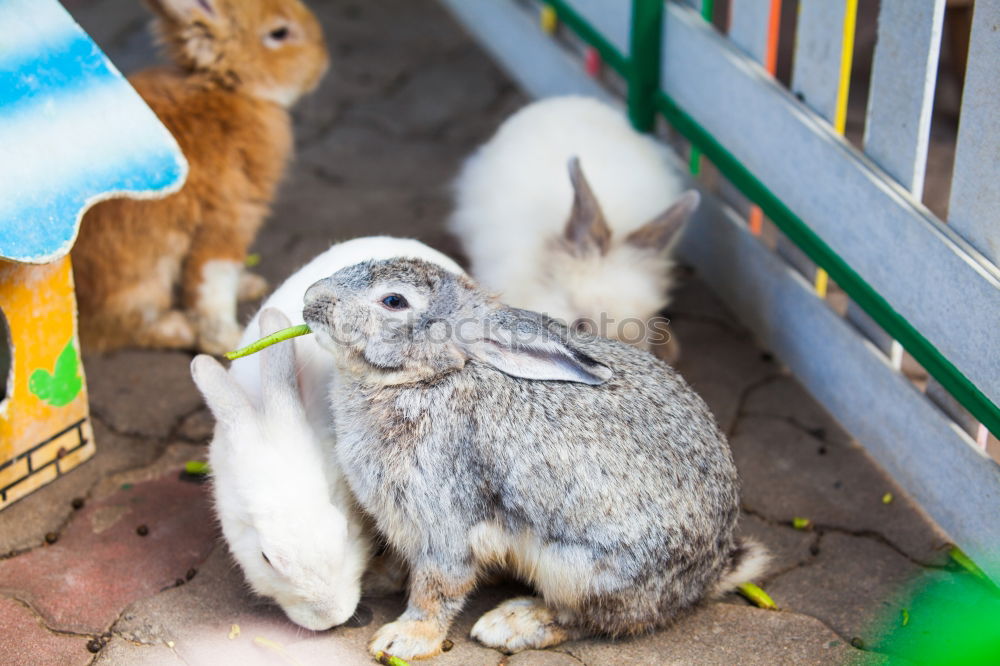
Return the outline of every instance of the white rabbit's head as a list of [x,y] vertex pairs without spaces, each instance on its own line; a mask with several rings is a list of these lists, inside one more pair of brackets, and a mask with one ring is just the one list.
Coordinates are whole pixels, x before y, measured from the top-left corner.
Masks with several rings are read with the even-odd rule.
[[[254,591],[277,602],[292,621],[308,629],[321,630],[342,624],[352,617],[360,597],[360,583],[370,549],[360,521],[348,509],[348,499],[336,496],[329,475],[324,444],[325,436],[316,433],[306,419],[297,385],[293,343],[282,343],[260,352],[262,404],[256,405],[218,362],[203,354],[192,361],[192,375],[218,422],[210,451],[216,509],[229,547]],[[274,309],[262,312],[260,329],[262,336],[290,325],[284,315]]]
[[574,195],[571,213],[562,234],[549,240],[532,289],[516,295],[517,305],[533,311],[544,312],[571,327],[647,348],[653,339],[645,326],[667,303],[671,280],[672,263],[665,256],[687,220],[700,204],[700,195],[693,190],[684,193],[666,210],[639,228],[622,237],[615,236],[584,174],[578,159],[573,158],[568,166]]

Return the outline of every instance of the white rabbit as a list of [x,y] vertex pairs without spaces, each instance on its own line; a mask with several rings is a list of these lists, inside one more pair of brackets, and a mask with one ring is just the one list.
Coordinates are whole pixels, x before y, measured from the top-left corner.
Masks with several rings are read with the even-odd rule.
[[[273,598],[297,624],[319,631],[349,619],[361,593],[362,575],[369,560],[372,539],[332,455],[334,444],[327,392],[334,366],[328,354],[320,350],[312,336],[305,336],[233,362],[227,377],[220,364],[205,356],[192,362],[192,374],[218,421],[210,452],[217,512],[228,544],[255,592]],[[344,267],[370,259],[421,258],[457,274],[463,271],[453,260],[417,241],[382,236],[356,239],[332,246],[288,278],[267,300],[245,329],[242,346],[273,330],[293,324],[275,311],[291,313],[295,324],[302,323],[303,294],[310,285]],[[366,581],[366,590],[402,585],[398,571],[390,563],[381,574]],[[279,347],[286,350],[268,365],[268,361]],[[281,374],[273,369],[285,363]]]
[[[343,483],[329,484],[323,447],[332,446],[309,424],[297,389],[294,345],[274,345],[252,360],[261,367],[255,398],[213,358],[199,354],[191,364],[192,375],[217,420],[209,455],[216,511],[230,549],[255,593],[274,599],[293,622],[312,630],[323,630],[346,622],[354,613],[361,595],[361,578],[369,557],[370,546],[362,518],[350,506],[351,500]],[[260,334],[265,335],[290,325],[287,318],[275,309],[266,309],[260,317]]]
[[[682,182],[668,164],[665,147],[632,129],[622,112],[593,99],[581,97],[556,97],[531,104],[507,119],[494,136],[467,159],[455,184],[455,208],[449,223],[471,261],[471,273],[484,287],[499,292],[508,304],[548,314],[566,323],[646,348],[656,341],[645,326],[641,332],[636,324],[647,323],[668,303],[672,264],[666,257],[682,225],[701,202],[697,191],[682,192]],[[577,157],[570,179],[565,165]]]

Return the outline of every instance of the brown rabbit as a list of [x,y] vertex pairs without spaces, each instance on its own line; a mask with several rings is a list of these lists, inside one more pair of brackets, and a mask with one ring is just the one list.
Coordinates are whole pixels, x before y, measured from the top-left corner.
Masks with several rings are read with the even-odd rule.
[[320,25],[312,13],[298,0],[149,0],[156,17],[155,28],[174,65],[144,70],[129,78],[131,83],[176,138],[191,167],[182,190],[162,200],[142,201],[119,199],[98,203],[85,215],[73,255],[79,303],[81,339],[86,349],[100,351],[125,346],[192,348],[217,354],[234,347],[242,334],[236,319],[236,300],[260,297],[267,288],[263,278],[243,271],[246,253],[266,215],[293,148],[289,107],[302,95],[315,88],[326,69],[328,58]]

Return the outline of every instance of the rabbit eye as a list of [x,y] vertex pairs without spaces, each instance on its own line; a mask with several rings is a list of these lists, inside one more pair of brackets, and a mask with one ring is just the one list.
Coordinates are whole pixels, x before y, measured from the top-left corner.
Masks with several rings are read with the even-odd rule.
[[287,26],[283,26],[272,30],[269,34],[270,38],[276,41],[282,41],[286,39],[289,35],[289,30]]
[[388,309],[393,310],[401,310],[406,309],[409,305],[406,299],[401,294],[391,294],[384,296],[381,300],[381,304]]
[[590,321],[584,318],[582,318],[577,320],[573,323],[572,327],[576,332],[585,334],[593,332],[593,328]]

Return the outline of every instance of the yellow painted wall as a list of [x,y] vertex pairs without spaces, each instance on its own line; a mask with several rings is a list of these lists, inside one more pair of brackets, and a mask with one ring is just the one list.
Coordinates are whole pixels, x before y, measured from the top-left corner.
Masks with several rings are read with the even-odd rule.
[[[75,366],[83,385],[74,399],[61,407],[50,404],[32,392],[32,377],[37,371],[50,376],[55,372],[57,360],[71,342],[79,361],[79,345],[76,333],[76,308],[70,259],[66,257],[51,264],[34,266],[0,260],[0,305],[9,326],[12,345],[12,378],[6,399],[0,406],[0,466],[34,448],[81,421],[83,425],[72,429],[10,466],[0,468],[0,490],[21,477],[30,465],[35,472],[28,482],[7,490],[6,497],[0,497],[0,509],[91,456],[95,450],[89,423],[86,388],[81,362]],[[65,455],[82,441],[87,445]],[[64,455],[53,465],[45,465],[60,456]]]

